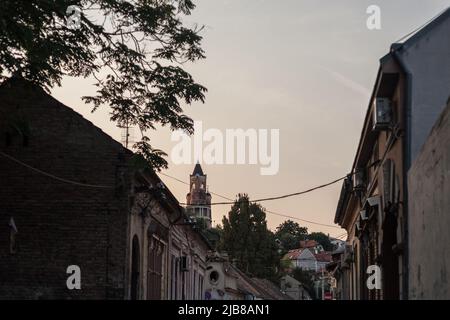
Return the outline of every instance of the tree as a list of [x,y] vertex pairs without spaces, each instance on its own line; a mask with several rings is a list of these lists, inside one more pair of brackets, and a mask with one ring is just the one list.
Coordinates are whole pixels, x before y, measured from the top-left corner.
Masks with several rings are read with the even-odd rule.
[[307,235],[307,227],[302,227],[297,223],[291,220],[287,220],[281,224],[276,228],[275,236],[279,241],[282,247],[282,252],[284,253],[288,251],[299,247],[300,241],[305,239]]
[[314,232],[308,235],[308,239],[317,241],[322,246],[325,251],[333,251],[334,249],[334,247],[329,238],[329,236],[321,232]]
[[231,259],[236,261],[238,267],[243,271],[256,277],[271,278],[275,276],[279,260],[274,234],[267,228],[267,224],[265,211],[259,204],[251,203],[247,195],[239,195],[239,199],[234,204],[228,214],[228,218],[224,216],[223,221],[223,230],[220,245],[221,250],[226,251]]
[[292,271],[291,276],[303,284],[304,287],[307,291],[311,297],[315,297],[315,284],[314,286],[315,275],[314,271],[308,270],[304,270],[300,268],[296,268]]
[[[0,77],[19,76],[41,86],[48,91],[55,85],[60,85],[63,76],[88,77],[94,81],[97,91],[94,96],[83,97],[85,102],[92,105],[94,111],[105,103],[111,107],[111,120],[125,126],[139,126],[143,137],[133,148],[156,170],[167,167],[164,151],[152,148],[146,132],[155,128],[155,124],[168,125],[173,130],[180,129],[193,133],[193,121],[182,112],[181,101],[189,104],[195,101],[203,101],[206,88],[195,82],[190,74],[182,68],[183,63],[192,62],[204,58],[204,53],[200,45],[202,37],[198,34],[203,28],[188,28],[183,25],[182,18],[191,13],[195,6],[192,0],[174,0],[170,1],[144,0],[124,1],[118,0],[1,0],[0,5]],[[76,24],[67,24],[72,17],[76,13]],[[73,6],[81,10],[72,12]]]
[[210,228],[205,228],[202,232],[211,244],[215,251],[219,249],[220,240],[222,236],[223,230],[221,227],[222,226],[217,225],[216,227]]

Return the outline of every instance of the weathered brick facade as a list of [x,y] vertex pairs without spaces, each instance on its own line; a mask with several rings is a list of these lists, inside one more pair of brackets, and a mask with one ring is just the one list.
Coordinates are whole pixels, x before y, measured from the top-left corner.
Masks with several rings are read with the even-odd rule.
[[[136,166],[131,152],[71,109],[57,101],[40,88],[21,79],[13,78],[0,84],[0,299],[204,299],[203,286],[209,242],[191,225],[176,199],[151,169]],[[76,265],[81,268],[81,290],[67,289],[67,266]]]
[[[121,176],[130,153],[119,144],[77,113],[55,100],[41,89],[19,79],[10,79],[0,86],[0,151],[30,166],[67,180],[105,187],[90,187],[64,182],[35,171],[0,154],[0,298],[25,298],[30,299],[75,298],[92,299],[115,298],[123,299],[125,295],[127,230],[128,220],[128,199],[122,185],[125,179]],[[66,268],[70,265],[78,265],[81,269],[81,290],[68,290],[66,286]],[[10,253],[10,220],[12,216],[17,227],[16,243],[17,249],[15,253]]]

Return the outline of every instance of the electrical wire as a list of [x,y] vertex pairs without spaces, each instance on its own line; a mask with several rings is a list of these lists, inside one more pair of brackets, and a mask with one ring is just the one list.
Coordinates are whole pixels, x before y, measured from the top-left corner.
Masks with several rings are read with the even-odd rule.
[[[292,216],[279,213],[270,210],[266,210],[267,213],[287,218],[304,222],[315,225],[319,225],[320,226],[333,228],[342,229],[341,227],[334,225],[325,224],[313,221],[307,220]],[[159,174],[177,181],[186,185],[190,184],[180,179],[164,173],[160,172]],[[226,200],[233,201],[226,204],[234,204],[235,202],[231,198],[224,196],[220,194],[209,191],[210,193]],[[250,201],[252,202],[256,202],[259,200],[254,200],[256,201]],[[184,203],[179,203],[182,204]]]
[[5,153],[0,151],[0,155],[1,155],[7,158],[12,161],[17,163],[29,169],[46,176],[59,181],[62,182],[74,185],[85,187],[96,188],[111,189],[115,188],[112,186],[98,185],[82,183],[62,178],[41,170],[33,167],[9,155]]
[[[284,199],[290,197],[301,195],[332,185],[347,178],[349,176],[347,175],[342,177],[325,184],[315,187],[302,191],[294,193],[278,196],[253,200],[249,201],[253,203],[258,203],[266,201],[271,201],[275,200]],[[218,202],[212,203],[209,205],[231,205],[235,203],[235,201],[231,201],[229,202]],[[186,203],[185,203],[181,203],[179,204],[186,205]]]
[[[5,153],[0,151],[0,155],[1,155],[29,169],[58,181],[78,186],[96,188],[111,189],[115,188],[113,186],[97,185],[78,182],[62,178],[41,170],[31,166]],[[273,200],[286,198],[311,192],[315,190],[323,188],[336,183],[346,178],[348,176],[344,176],[329,183],[325,184],[303,191],[276,197],[267,198],[252,200],[253,203]],[[337,228],[342,229],[338,226],[320,223],[288,215],[283,214],[268,210],[266,210],[267,213],[287,218],[325,227]],[[219,197],[230,201],[226,202],[213,203],[210,205],[224,205],[231,204],[229,205],[236,203],[231,198],[224,196],[214,192],[208,191],[212,194]],[[168,175],[164,173],[159,173],[159,174],[175,180],[184,184],[189,185],[189,183],[175,177]],[[187,205],[184,203],[179,203],[182,205]]]

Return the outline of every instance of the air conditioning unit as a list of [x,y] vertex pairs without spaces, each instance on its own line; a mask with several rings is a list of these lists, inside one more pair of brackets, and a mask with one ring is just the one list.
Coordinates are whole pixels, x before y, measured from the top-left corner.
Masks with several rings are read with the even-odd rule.
[[353,188],[356,190],[363,190],[365,187],[365,170],[361,168],[357,169],[356,168],[353,179]]
[[379,131],[383,130],[387,130],[390,126],[392,121],[392,101],[388,98],[375,98],[375,106],[373,116],[373,130]]
[[346,263],[350,263],[353,262],[353,256],[354,248],[350,245],[346,245],[343,257],[343,261]]
[[187,256],[182,256],[180,260],[180,268],[182,272],[190,271],[189,270],[190,264],[189,257]]
[[360,213],[361,220],[366,221],[364,220],[368,220],[369,217],[368,214],[367,210],[361,210]]

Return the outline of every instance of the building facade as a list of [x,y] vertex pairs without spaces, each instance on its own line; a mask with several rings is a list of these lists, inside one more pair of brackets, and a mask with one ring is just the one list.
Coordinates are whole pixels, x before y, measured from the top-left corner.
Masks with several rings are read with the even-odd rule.
[[326,269],[327,264],[331,262],[331,255],[327,252],[323,251],[319,251],[318,247],[311,247],[309,248],[304,248],[294,249],[289,251],[283,256],[282,260],[286,268],[289,269],[299,268],[305,270],[320,272]]
[[[22,79],[12,78],[0,84],[0,299],[203,299],[208,243],[192,225],[176,199],[152,170],[138,165],[135,155],[71,109],[54,99],[42,89]],[[74,266],[80,269],[79,278],[80,288],[69,288],[67,281]]]
[[[345,260],[349,271],[345,280],[348,284],[348,293],[342,294],[350,299],[408,299],[408,274],[410,270],[409,251],[410,239],[409,200],[412,196],[408,190],[407,174],[432,127],[444,107],[449,95],[450,71],[450,37],[450,8],[429,23],[390,47],[390,52],[380,60],[380,66],[366,115],[360,140],[351,173],[343,183],[334,221],[347,230],[348,236],[349,254]],[[382,288],[369,290],[366,284],[368,276],[367,271],[369,266],[378,266],[382,272]]]
[[277,285],[266,279],[251,277],[246,274],[229,261],[227,254],[215,252],[208,256],[208,264],[205,283],[205,296],[207,300],[290,300],[292,298],[281,290]]
[[289,296],[294,300],[312,300],[310,295],[306,289],[305,289],[303,284],[294,278],[288,275],[284,275],[280,280],[280,283],[281,289],[285,294]]
[[450,288],[447,277],[450,272],[450,256],[446,253],[450,252],[450,235],[448,231],[450,226],[450,98],[447,107],[437,121],[427,140],[408,173],[408,181],[410,194],[409,215],[410,228],[409,237],[409,260],[411,265],[409,275],[409,299],[450,299]]

